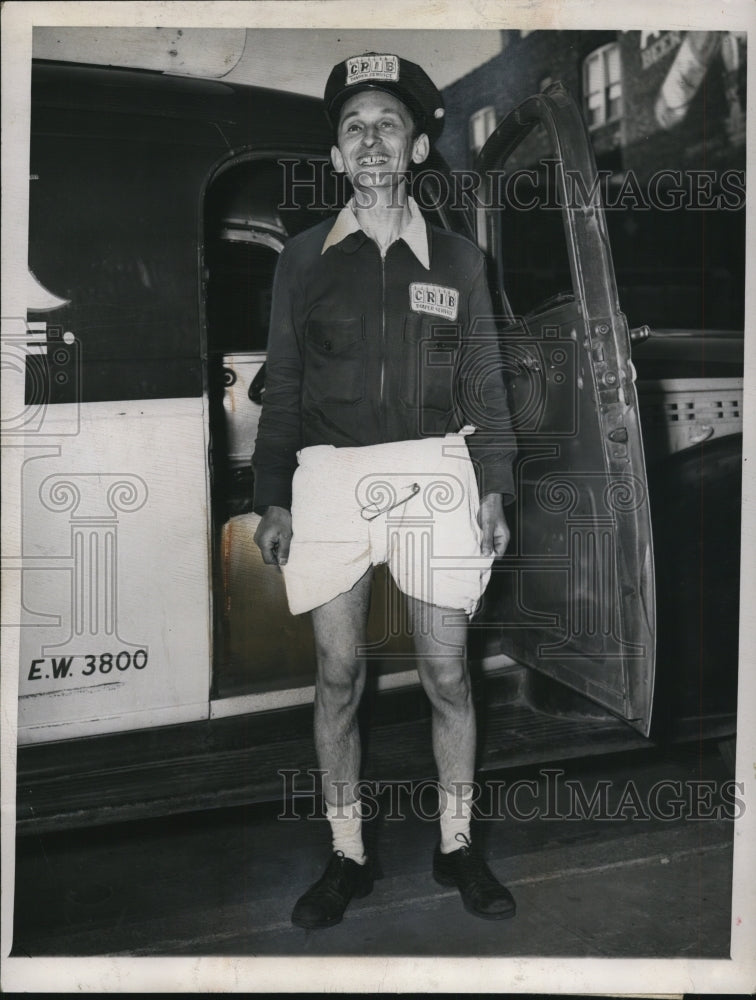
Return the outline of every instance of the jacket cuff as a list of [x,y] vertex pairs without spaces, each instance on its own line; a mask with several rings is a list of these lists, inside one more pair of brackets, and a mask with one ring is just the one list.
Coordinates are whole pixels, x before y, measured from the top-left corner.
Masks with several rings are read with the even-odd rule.
[[253,509],[256,513],[263,514],[268,506],[276,506],[291,510],[292,491],[290,482],[286,483],[274,478],[259,473],[255,476],[253,502]]
[[511,466],[485,467],[477,465],[476,469],[480,498],[482,499],[490,493],[502,493],[503,504],[507,505],[513,503],[515,499],[515,491],[513,475]]

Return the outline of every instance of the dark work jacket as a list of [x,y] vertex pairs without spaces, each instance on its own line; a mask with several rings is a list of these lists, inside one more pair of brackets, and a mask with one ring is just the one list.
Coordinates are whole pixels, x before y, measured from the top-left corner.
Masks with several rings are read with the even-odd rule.
[[255,476],[254,509],[261,513],[269,504],[289,508],[297,450],[312,445],[361,446],[441,435],[473,424],[478,430],[466,438],[481,493],[500,492],[508,503],[514,498],[512,467],[515,448],[482,253],[467,238],[428,225],[430,268],[426,269],[402,238],[391,244],[383,260],[377,246],[361,229],[320,253],[334,220],[327,220],[289,240],[280,257],[274,281],[264,401],[253,458]]

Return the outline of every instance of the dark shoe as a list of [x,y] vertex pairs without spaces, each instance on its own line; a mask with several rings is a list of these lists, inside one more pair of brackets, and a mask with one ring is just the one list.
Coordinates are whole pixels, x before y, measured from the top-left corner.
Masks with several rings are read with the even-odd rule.
[[485,919],[496,920],[512,917],[516,910],[516,904],[510,892],[499,883],[482,858],[475,853],[468,839],[459,833],[457,837],[465,843],[457,850],[447,854],[442,853],[438,845],[435,850],[433,861],[433,876],[438,883],[445,886],[455,886],[459,889],[465,909],[472,914]]
[[322,877],[304,893],[296,903],[291,918],[293,924],[308,929],[324,928],[340,923],[350,899],[365,897],[372,892],[374,879],[378,876],[370,859],[362,866],[344,856],[341,852],[334,852]]

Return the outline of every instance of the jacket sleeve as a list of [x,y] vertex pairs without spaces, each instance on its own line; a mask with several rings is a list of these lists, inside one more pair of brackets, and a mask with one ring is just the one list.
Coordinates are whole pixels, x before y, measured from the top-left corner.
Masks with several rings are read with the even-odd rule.
[[511,503],[515,498],[512,466],[517,452],[508,403],[499,340],[485,274],[485,259],[481,256],[468,293],[467,328],[463,330],[463,340],[456,392],[458,404],[464,423],[476,427],[475,432],[467,437],[468,450],[475,466],[481,497],[496,492],[503,494],[504,503]]
[[254,510],[261,514],[269,504],[290,509],[292,478],[297,466],[297,451],[301,448],[302,320],[303,314],[301,284],[290,253],[285,248],[279,259],[274,277],[264,396],[253,458],[254,480]]

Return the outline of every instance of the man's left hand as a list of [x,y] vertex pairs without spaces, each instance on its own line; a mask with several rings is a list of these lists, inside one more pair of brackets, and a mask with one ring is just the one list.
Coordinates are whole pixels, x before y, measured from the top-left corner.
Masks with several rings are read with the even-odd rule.
[[489,493],[482,499],[479,515],[479,523],[482,531],[481,552],[484,556],[490,555],[503,556],[507,548],[510,538],[510,532],[504,515],[502,495],[498,493]]

